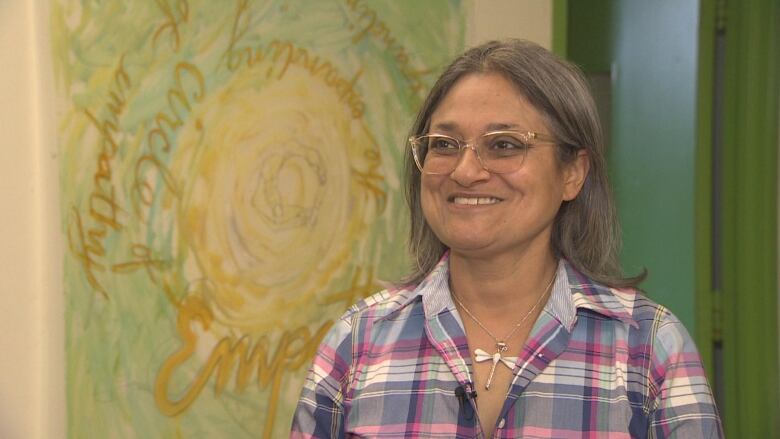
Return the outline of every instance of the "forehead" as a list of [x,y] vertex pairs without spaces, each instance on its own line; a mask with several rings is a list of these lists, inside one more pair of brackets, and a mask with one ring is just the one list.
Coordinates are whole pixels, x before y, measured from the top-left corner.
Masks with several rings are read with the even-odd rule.
[[502,75],[497,73],[472,73],[458,79],[440,101],[430,118],[430,129],[451,132],[458,134],[473,134],[496,129],[519,129],[546,132],[546,125],[541,114],[525,97],[516,86]]

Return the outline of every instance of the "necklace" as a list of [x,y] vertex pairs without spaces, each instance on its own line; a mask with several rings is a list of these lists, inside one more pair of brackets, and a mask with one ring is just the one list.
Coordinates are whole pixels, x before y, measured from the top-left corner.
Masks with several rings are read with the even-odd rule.
[[509,333],[499,339],[469,310],[452,290],[452,295],[455,300],[471,319],[491,337],[495,342],[496,352],[492,355],[481,349],[477,348],[474,352],[476,362],[480,362],[492,360],[492,367],[484,388],[488,391],[497,365],[500,362],[510,369],[513,369],[518,357],[507,357],[502,354],[507,351],[509,347],[507,342],[534,312],[547,294],[556,277],[555,273],[537,301],[533,306],[512,329]]

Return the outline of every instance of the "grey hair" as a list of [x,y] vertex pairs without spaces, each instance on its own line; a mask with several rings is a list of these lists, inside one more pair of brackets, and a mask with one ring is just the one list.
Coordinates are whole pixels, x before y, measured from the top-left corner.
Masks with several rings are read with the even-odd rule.
[[[409,135],[414,136],[427,133],[431,116],[443,98],[460,78],[472,73],[497,73],[503,75],[543,116],[557,143],[558,161],[561,166],[575,161],[579,150],[586,150],[590,163],[590,169],[580,193],[575,199],[563,202],[554,221],[551,243],[555,255],[566,259],[578,270],[595,281],[613,287],[635,287],[646,277],[646,271],[634,277],[624,276],[618,260],[618,253],[621,245],[620,232],[606,170],[605,150],[600,123],[595,104],[586,81],[578,68],[534,43],[517,39],[491,41],[468,50],[453,61],[434,84],[417,115]],[[414,162],[411,148],[407,148],[405,163],[406,198],[410,211],[410,237],[408,246],[415,263],[405,281],[415,283],[420,282],[437,263],[447,249],[425,221],[420,200],[421,174]]]

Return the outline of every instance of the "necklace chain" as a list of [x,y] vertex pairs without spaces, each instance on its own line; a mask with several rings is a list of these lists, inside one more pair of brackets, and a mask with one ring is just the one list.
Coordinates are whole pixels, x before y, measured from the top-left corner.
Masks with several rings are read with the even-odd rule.
[[514,335],[514,334],[525,322],[533,313],[542,301],[542,299],[546,296],[556,277],[555,272],[550,281],[543,291],[536,303],[534,305],[513,328],[507,335],[500,339],[493,334],[463,303],[453,291],[451,291],[452,295],[455,300],[472,320],[488,334],[496,342],[496,346],[499,352],[505,352],[508,348],[506,341]]

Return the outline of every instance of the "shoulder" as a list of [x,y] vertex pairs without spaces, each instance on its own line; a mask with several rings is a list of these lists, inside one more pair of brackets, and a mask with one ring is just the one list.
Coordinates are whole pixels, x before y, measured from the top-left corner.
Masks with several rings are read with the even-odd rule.
[[631,332],[630,343],[636,347],[640,345],[651,348],[659,347],[670,350],[685,349],[692,344],[691,337],[678,317],[667,307],[654,301],[643,292],[636,288],[622,288],[610,287],[595,281],[570,266],[567,266],[569,284],[575,305],[579,309],[587,309],[603,316],[620,321],[630,327]]
[[405,286],[388,288],[362,299],[347,309],[333,324],[320,343],[314,361],[314,366],[325,372],[319,374],[340,380],[346,376],[353,363],[359,355],[358,351],[366,347],[366,341],[371,338],[371,333],[374,322],[399,310],[408,299],[411,290]]
[[594,280],[579,271],[567,261],[565,265],[567,280],[576,308],[586,308],[609,317],[615,318],[630,324],[635,327],[662,322],[680,322],[669,309],[646,296],[645,293],[636,288],[627,287],[625,288],[611,287]]
[[637,323],[652,322],[659,324],[669,322],[680,322],[670,309],[648,297],[645,293],[635,288],[610,288],[610,291],[623,302],[630,305],[629,310],[633,318]]
[[631,303],[631,315],[636,324],[628,340],[629,349],[636,362],[633,366],[641,368],[648,381],[649,387],[645,390],[650,398],[656,398],[671,387],[677,387],[680,393],[708,395],[709,391],[697,347],[692,337],[680,319],[668,308],[654,301],[636,289],[612,289],[613,294]]
[[641,408],[648,417],[649,426],[657,431],[658,437],[666,437],[669,430],[684,432],[680,436],[693,437],[719,437],[720,428],[716,408],[695,343],[680,319],[668,308],[656,302],[636,288],[615,288],[596,282],[567,265],[567,286],[581,324],[576,325],[577,336],[584,340],[611,340],[619,366],[628,370],[626,384],[632,404]]
[[637,289],[631,288],[609,288],[610,293],[622,304],[634,323],[640,337],[636,337],[636,342],[646,344],[654,351],[660,349],[675,351],[692,348],[693,344],[692,338],[679,318],[667,307],[656,302]]
[[415,289],[415,285],[400,285],[396,286],[392,286],[362,299],[348,308],[346,312],[339,319],[351,325],[359,321],[363,321],[374,322],[394,314],[403,309],[413,302],[416,295]]
[[647,342],[656,350],[660,348],[672,351],[686,349],[694,345],[691,337],[681,320],[667,307],[654,301],[643,293],[635,289],[619,289],[611,288],[612,294],[623,302],[630,304],[629,311],[632,319],[636,322],[637,326],[646,337]]
[[416,302],[417,294],[415,290],[415,285],[400,285],[387,288],[360,300],[348,308],[336,321],[325,338],[323,343],[333,346],[342,345],[346,342],[350,344],[357,340],[364,341],[372,331],[376,323],[408,310]]

